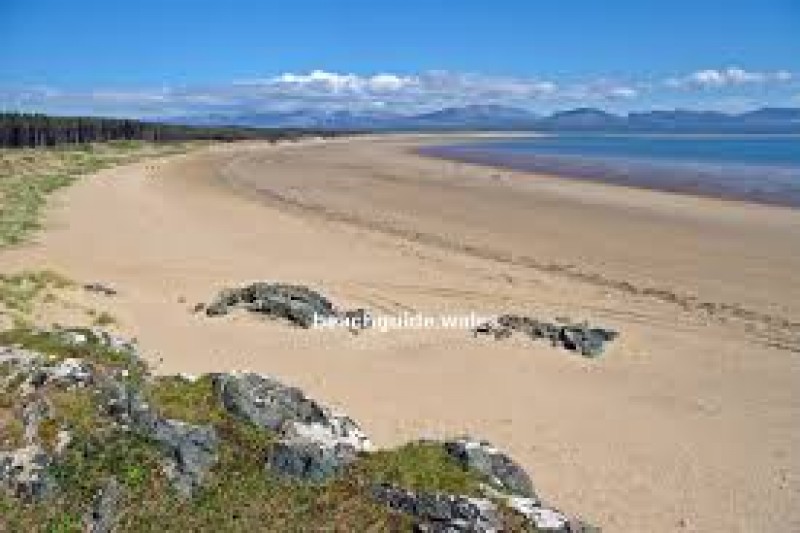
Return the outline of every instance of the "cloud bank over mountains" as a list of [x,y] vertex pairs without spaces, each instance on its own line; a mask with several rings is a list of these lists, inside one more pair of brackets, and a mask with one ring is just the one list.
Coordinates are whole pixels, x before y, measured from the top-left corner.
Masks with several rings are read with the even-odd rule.
[[790,82],[793,78],[793,73],[783,70],[768,72],[750,72],[738,67],[730,67],[722,70],[712,69],[700,70],[683,77],[666,79],[666,85],[672,87],[701,87],[710,88],[751,84],[766,84]]
[[65,90],[54,87],[0,87],[0,106],[5,110],[124,115],[143,117],[162,117],[225,113],[291,112],[299,110],[367,112],[394,114],[412,114],[465,105],[506,105],[537,111],[545,111],[580,106],[595,106],[616,109],[637,109],[664,107],[681,107],[681,102],[713,108],[726,108],[732,101],[740,108],[770,105],[790,105],[799,88],[797,75],[787,70],[760,71],[731,66],[722,68],[705,69],[661,79],[627,80],[601,78],[581,81],[434,71],[419,73],[396,73],[382,72],[366,75],[315,70],[305,73],[284,73],[264,78],[236,80],[229,83],[200,86],[142,88],[99,88],[88,90]]

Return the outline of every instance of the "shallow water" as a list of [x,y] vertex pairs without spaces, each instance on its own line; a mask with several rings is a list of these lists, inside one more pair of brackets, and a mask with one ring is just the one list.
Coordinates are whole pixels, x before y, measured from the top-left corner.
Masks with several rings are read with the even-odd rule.
[[560,135],[483,141],[454,145],[426,147],[421,149],[423,154],[463,161],[625,185],[781,205],[800,208],[800,136],[623,136]]

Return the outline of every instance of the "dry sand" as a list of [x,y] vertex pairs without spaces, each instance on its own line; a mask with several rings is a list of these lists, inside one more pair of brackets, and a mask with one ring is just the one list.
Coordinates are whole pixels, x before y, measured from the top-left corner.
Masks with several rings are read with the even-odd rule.
[[[101,172],[56,196],[46,230],[33,245],[0,253],[0,269],[51,268],[80,281],[103,281],[120,288],[120,296],[95,301],[116,315],[163,372],[247,369],[273,374],[352,414],[380,446],[420,437],[469,432],[495,442],[524,463],[546,501],[599,524],[607,531],[639,532],[800,531],[800,472],[796,452],[800,439],[800,353],[800,211],[601,185],[422,158],[408,152],[419,138],[386,137],[287,145],[239,144]],[[311,284],[344,305],[361,305],[380,313],[466,313],[521,312],[544,318],[566,316],[616,328],[623,334],[602,359],[588,360],[534,341],[476,339],[461,330],[366,332],[355,337],[343,331],[302,331],[240,313],[218,319],[192,314],[189,309],[225,286],[261,279]]]

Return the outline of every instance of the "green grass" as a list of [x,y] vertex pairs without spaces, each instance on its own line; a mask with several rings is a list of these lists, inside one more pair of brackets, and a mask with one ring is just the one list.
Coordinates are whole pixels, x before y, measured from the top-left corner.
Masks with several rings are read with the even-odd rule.
[[117,319],[112,315],[105,311],[95,314],[93,321],[94,324],[101,327],[105,327],[117,324]]
[[13,450],[23,445],[23,436],[24,430],[22,422],[15,418],[6,418],[10,416],[10,407],[0,408],[0,411],[5,411],[2,422],[0,420],[0,450]]
[[74,289],[76,284],[58,273],[48,270],[25,270],[17,273],[0,273],[0,316],[6,315],[17,329],[32,328],[34,323],[43,322],[41,311],[46,310],[45,306],[57,306],[63,309],[70,308],[84,310],[87,316],[86,323],[105,328],[119,324],[117,318],[108,312],[89,308],[80,303],[72,302],[65,289]]
[[34,304],[39,297],[44,298],[53,289],[61,289],[73,286],[72,282],[57,273],[48,270],[32,271],[28,270],[13,274],[6,274],[0,273],[0,306],[8,312],[19,315],[25,315],[31,312]]
[[[115,477],[125,490],[119,517],[118,531],[359,531],[410,531],[409,520],[371,502],[367,484],[344,475],[323,484],[310,484],[283,479],[269,473],[264,466],[264,453],[274,437],[268,432],[231,417],[206,416],[213,420],[221,440],[218,460],[200,491],[189,500],[179,496],[171,487],[161,468],[161,457],[158,445],[134,434],[87,424],[74,424],[70,427],[76,436],[63,459],[51,470],[61,490],[47,502],[24,504],[0,494],[0,520],[10,531],[80,531],[80,518],[88,509],[93,497],[109,477]],[[163,391],[158,397],[166,402],[155,406],[165,413],[177,414],[185,409],[176,399]],[[174,383],[168,387],[173,394],[178,390]],[[79,415],[78,420],[93,418]]]
[[227,417],[214,394],[210,376],[204,376],[193,382],[177,376],[161,377],[150,389],[151,402],[161,415],[167,418],[177,419],[196,424],[217,424]]
[[370,454],[354,466],[354,472],[357,477],[390,484],[421,492],[440,492],[469,495],[480,495],[480,484],[482,480],[476,473],[466,471],[444,451],[442,444],[430,442],[408,443],[397,449]]
[[[366,454],[336,476],[324,483],[308,483],[280,477],[266,470],[264,458],[276,435],[225,413],[215,395],[210,375],[193,381],[177,377],[152,377],[141,367],[138,377],[131,377],[160,416],[214,426],[220,441],[218,458],[201,487],[190,499],[182,497],[174,490],[162,469],[162,452],[158,444],[134,433],[123,431],[102,414],[102,397],[90,388],[65,389],[49,384],[42,391],[51,407],[52,417],[40,424],[40,437],[51,450],[59,430],[67,429],[73,438],[64,455],[50,469],[59,489],[44,502],[22,502],[0,491],[0,531],[83,531],[82,520],[97,492],[112,477],[124,488],[118,512],[118,532],[243,531],[375,531],[412,531],[411,519],[372,501],[371,488],[375,483],[389,483],[417,491],[479,495],[480,476],[464,470],[446,454],[441,444],[426,442],[412,443],[397,449]],[[0,345],[17,344],[58,358],[79,356],[92,364],[98,373],[131,366],[129,359],[99,345],[92,336],[85,346],[66,345],[59,335],[23,330],[0,331]],[[516,531],[522,522],[508,514],[507,521]]]
[[141,141],[116,141],[108,143],[33,149],[0,149],[0,248],[22,243],[41,227],[41,216],[48,197],[53,192],[74,182],[79,176],[120,164],[132,162],[146,157],[167,155],[186,151],[190,143],[155,144]]
[[70,331],[80,333],[87,337],[88,342],[81,344],[65,343],[63,337],[56,331],[42,331],[25,327],[20,327],[0,332],[0,346],[18,346],[50,356],[55,362],[68,358],[79,358],[105,372],[112,370],[126,370],[129,375],[128,379],[137,384],[143,381],[148,372],[145,364],[133,357],[125,351],[119,351],[103,345],[92,331],[86,328],[71,328]]

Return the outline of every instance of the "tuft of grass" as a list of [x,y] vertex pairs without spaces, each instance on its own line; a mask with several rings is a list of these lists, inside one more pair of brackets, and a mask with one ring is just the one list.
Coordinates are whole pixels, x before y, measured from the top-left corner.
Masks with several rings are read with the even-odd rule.
[[78,434],[68,448],[63,459],[51,466],[51,473],[61,490],[62,503],[70,506],[74,509],[84,507],[104,484],[107,479],[114,478],[124,485],[128,492],[136,496],[143,496],[146,491],[154,489],[169,493],[168,482],[161,469],[161,457],[158,447],[153,443],[137,434],[118,431],[96,434]]
[[211,377],[207,375],[193,381],[177,376],[160,377],[152,386],[150,390],[150,398],[152,406],[165,418],[177,419],[196,424],[218,424],[225,419],[226,415],[214,394]]
[[8,311],[24,314],[30,313],[33,305],[36,300],[49,294],[52,289],[62,289],[74,285],[71,281],[57,273],[49,270],[27,270],[12,274],[6,274],[0,273],[0,305]]
[[100,430],[109,425],[108,421],[102,418],[93,393],[88,389],[51,390],[48,396],[56,420],[60,429],[66,429],[72,434],[87,435]]
[[103,327],[113,325],[117,323],[117,319],[112,315],[106,311],[102,311],[94,317],[93,323],[98,326]]
[[[24,428],[22,422],[16,418],[13,418],[7,414],[3,414],[2,419],[0,419],[0,450],[12,450],[18,448],[24,444]],[[0,412],[5,411],[10,411],[10,408],[1,408]]]
[[81,517],[73,513],[64,512],[64,513],[54,517],[49,521],[45,529],[46,533],[78,533],[83,531]]
[[45,450],[52,452],[55,450],[58,438],[57,438],[60,427],[58,420],[53,418],[48,418],[40,421],[38,428],[38,438]]
[[376,483],[389,483],[411,490],[423,492],[439,492],[477,496],[481,494],[480,485],[483,480],[478,474],[463,469],[461,465],[446,453],[441,443],[429,442],[413,442],[393,450],[379,451],[364,457],[353,466],[353,473],[356,477]]

